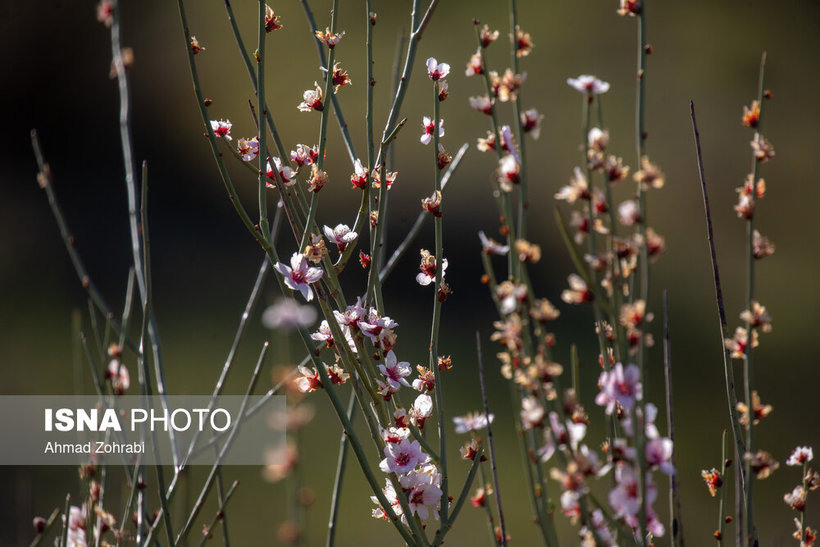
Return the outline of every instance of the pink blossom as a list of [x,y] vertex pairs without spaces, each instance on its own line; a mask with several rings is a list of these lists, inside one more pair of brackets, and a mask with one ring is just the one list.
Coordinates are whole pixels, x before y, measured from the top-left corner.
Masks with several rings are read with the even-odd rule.
[[344,251],[348,244],[353,242],[357,238],[358,234],[354,231],[351,231],[347,225],[343,224],[339,224],[334,228],[324,225],[323,230],[325,235],[329,241],[336,243],[339,252]]
[[223,137],[228,141],[232,140],[230,133],[232,125],[229,120],[219,121],[215,120],[211,120],[211,127],[213,131],[217,137]]
[[433,407],[432,398],[426,394],[420,394],[414,402],[410,412],[412,418],[418,427],[422,428],[426,420],[432,415]]
[[[427,286],[436,280],[436,261],[435,256],[426,251],[422,251],[422,259],[420,267],[421,272],[416,277],[417,283],[423,286]],[[441,280],[443,280],[448,266],[448,260],[443,257],[442,262]]]
[[610,415],[614,412],[617,402],[626,410],[632,409],[637,401],[642,398],[642,385],[640,381],[640,372],[637,366],[633,364],[628,365],[625,370],[621,363],[616,363],[612,369],[602,372],[599,381],[601,392],[596,396],[595,401],[599,406],[606,406],[606,413]]
[[549,416],[550,426],[555,440],[559,447],[564,448],[567,446],[571,446],[573,450],[576,450],[580,441],[585,437],[587,425],[583,423],[576,423],[570,420],[566,420],[566,424],[562,424],[558,415],[556,412],[550,412]]
[[354,173],[350,176],[351,183],[353,188],[363,189],[366,187],[368,178],[368,170],[362,163],[360,159],[356,159],[354,163]]
[[538,140],[540,136],[541,126],[541,122],[545,116],[541,114],[534,108],[532,108],[520,114],[522,129],[525,133],[530,133],[533,139]]
[[366,315],[362,315],[358,321],[357,324],[362,333],[367,336],[376,347],[380,347],[383,340],[394,328],[398,327],[398,323],[387,316],[380,316],[375,308],[371,307]]
[[581,515],[579,500],[579,493],[572,490],[566,490],[562,492],[560,499],[561,508],[565,516],[572,518],[576,518]]
[[[454,417],[453,421],[455,425],[455,433],[465,433],[486,428],[488,424],[487,415],[478,412],[474,412],[463,416]],[[494,415],[490,412],[489,417],[489,423],[492,423],[494,419]]]
[[[425,116],[423,118],[423,126],[425,133],[421,136],[420,140],[422,144],[427,145],[431,142],[433,137],[433,133],[435,129],[433,121],[429,117]],[[438,133],[439,137],[443,137],[445,133],[443,125],[444,121],[443,119],[440,119]]]
[[249,139],[240,138],[237,145],[238,154],[241,154],[243,161],[248,162],[252,161],[259,156],[259,143],[256,137],[253,138]]
[[442,494],[440,487],[441,477],[434,465],[428,465],[420,471],[413,471],[399,478],[403,489],[408,491],[408,503],[411,513],[418,515],[423,520],[429,519],[431,509],[434,517],[438,521],[438,511]]
[[400,389],[400,385],[410,387],[409,383],[405,378],[411,374],[411,365],[407,362],[398,362],[394,352],[390,350],[385,359],[385,363],[377,365],[379,369],[384,376],[388,384],[396,390]]
[[[279,157],[272,157],[274,163],[285,186],[292,186],[296,181],[294,177],[295,174],[289,166],[283,166],[283,165]],[[274,172],[270,162],[267,162],[266,170],[267,178],[275,180]],[[266,186],[269,188],[274,188],[274,184],[267,180]]]
[[567,79],[567,84],[580,92],[592,95],[602,94],[607,92],[610,88],[610,84],[591,75],[582,75],[577,78],[571,78]]
[[382,471],[386,473],[394,472],[398,474],[403,474],[410,471],[419,465],[423,465],[430,461],[430,457],[422,451],[419,442],[415,440],[411,442],[406,438],[396,443],[386,443],[384,449],[385,459],[380,462],[379,466]]
[[320,268],[310,267],[307,258],[303,255],[299,253],[293,253],[290,263],[290,267],[281,262],[277,262],[274,267],[284,278],[285,284],[294,291],[299,291],[307,302],[313,299],[313,292],[310,284],[317,282],[322,277],[323,273]]
[[555,440],[554,442],[553,436],[550,430],[545,429],[543,435],[544,443],[536,452],[539,457],[541,462],[546,462],[550,460],[556,449]]
[[120,394],[128,390],[130,386],[130,375],[128,370],[125,365],[120,362],[119,359],[112,359],[109,363],[106,372],[106,377],[110,379],[115,392]]
[[[403,512],[396,493],[392,483],[389,479],[385,480],[386,485],[383,491],[386,499],[391,506],[396,515],[400,516],[403,522],[406,520],[403,514]],[[375,518],[381,518],[386,520],[388,518],[384,508],[382,508],[378,499],[376,496],[371,496],[371,501],[375,504],[379,505],[379,508],[373,510],[371,515]]]
[[314,82],[314,89],[309,89],[303,92],[303,102],[298,105],[298,109],[303,112],[309,112],[312,110],[322,111],[324,107],[322,100],[323,93],[318,83]]
[[333,347],[334,341],[332,333],[327,320],[322,320],[318,331],[311,334],[311,339],[315,341],[322,341],[327,343],[327,347]]
[[438,63],[436,59],[432,57],[427,59],[426,64],[429,76],[431,80],[436,81],[447,76],[450,70],[450,65],[446,63]]
[[675,469],[671,462],[673,454],[673,441],[667,438],[657,438],[649,441],[646,445],[646,459],[647,465],[651,468],[657,468],[662,472],[668,475],[674,475]]
[[509,245],[502,245],[487,237],[483,231],[479,231],[479,235],[482,245],[482,250],[484,253],[496,255],[506,255],[509,251],[510,248]]
[[485,95],[486,96],[474,97],[470,97],[469,100],[470,107],[479,112],[489,115],[491,115],[493,111],[494,100]]
[[308,165],[312,165],[318,158],[318,146],[309,147],[303,144],[297,144],[296,150],[291,150],[290,154],[291,160],[299,166]]
[[392,427],[386,428],[380,428],[380,434],[385,443],[399,443],[404,440],[408,438],[410,434],[410,430],[407,428],[399,428],[390,426]]
[[366,312],[362,305],[361,297],[357,297],[357,302],[353,305],[347,306],[344,313],[339,312],[334,310],[334,315],[338,323],[343,326],[352,327],[357,326],[359,320],[366,316]]
[[301,305],[292,298],[279,298],[275,304],[265,309],[262,315],[262,322],[265,327],[269,329],[275,329],[280,328],[284,330],[292,330],[313,325],[316,321],[317,315],[315,308],[307,305]]
[[542,406],[540,405],[535,397],[530,396],[522,399],[521,404],[522,408],[520,412],[523,428],[526,430],[534,428],[532,427],[540,426],[543,420],[545,412]]
[[813,459],[813,451],[812,447],[804,446],[797,446],[794,450],[786,462],[786,465],[791,466],[799,466],[805,464]]
[[514,184],[518,184],[520,181],[520,166],[515,156],[511,154],[508,154],[499,161],[498,176],[498,183],[505,192],[511,192]]
[[396,387],[395,387],[389,383],[377,379],[377,391],[382,397],[386,401],[391,401],[393,394],[398,392],[400,390]]
[[633,200],[626,200],[619,205],[618,208],[619,219],[622,224],[626,226],[631,226],[639,222],[641,218],[639,205]]

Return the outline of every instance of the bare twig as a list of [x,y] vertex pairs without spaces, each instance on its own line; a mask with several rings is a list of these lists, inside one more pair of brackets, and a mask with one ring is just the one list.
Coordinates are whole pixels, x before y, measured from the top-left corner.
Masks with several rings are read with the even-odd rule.
[[[671,340],[669,326],[669,314],[668,291],[664,290],[663,295],[664,319],[664,341],[663,345],[667,418],[667,429],[669,437],[673,444],[673,452],[671,458],[671,463],[675,468],[675,457],[674,444],[675,438],[673,408],[672,372],[671,349]],[[682,522],[678,475],[677,471],[669,476],[669,501],[672,539],[674,545],[684,547],[684,540]]]
[[[220,506],[210,523],[203,532],[203,536],[199,544],[200,547],[204,545],[210,537],[214,526],[217,520],[223,520],[227,504],[238,485],[238,481],[234,481],[229,489],[220,503]],[[226,534],[225,535],[226,543],[228,539]]]
[[507,546],[505,521],[501,502],[500,485],[498,480],[497,467],[492,431],[489,415],[489,409],[485,382],[483,358],[481,347],[481,339],[480,334],[477,330],[476,337],[479,377],[484,411],[487,424],[487,432],[490,454],[491,466],[493,475],[494,489],[499,516],[499,520],[501,529],[501,544],[505,547]]
[[[746,450],[742,431],[737,414],[737,398],[735,390],[735,380],[729,350],[725,347],[724,340],[728,339],[727,323],[714,241],[713,230],[702,156],[700,137],[696,120],[694,103],[690,100],[690,112],[696,148],[699,173],[704,204],[707,232],[707,237],[709,245],[720,327],[721,343],[723,347],[724,373],[729,413],[737,454],[742,457]],[[738,464],[740,471],[740,483],[743,491],[745,492],[748,477],[742,469],[743,465]]]
[[38,165],[39,172],[37,178],[38,183],[46,193],[51,211],[56,221],[67,252],[82,286],[95,306],[105,317],[110,319],[111,324],[115,331],[123,337],[123,341],[133,352],[138,352],[138,344],[127,336],[122,326],[114,317],[113,312],[93,282],[77,250],[77,242],[72,234],[63,214],[53,189],[53,178],[51,170],[43,155],[37,131],[32,128],[31,133],[32,145]]

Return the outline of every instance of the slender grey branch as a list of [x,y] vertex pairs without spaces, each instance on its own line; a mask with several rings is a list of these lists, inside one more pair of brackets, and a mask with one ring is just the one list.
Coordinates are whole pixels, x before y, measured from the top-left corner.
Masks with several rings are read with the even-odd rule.
[[[152,395],[152,388],[148,363],[148,356],[144,349],[146,338],[154,348],[158,343],[152,338],[155,333],[150,327],[153,316],[153,289],[151,269],[150,240],[147,206],[148,178],[148,163],[144,161],[142,165],[142,177],[140,207],[140,225],[142,236],[142,242],[141,249],[142,253],[143,275],[145,286],[143,316],[143,334],[141,338],[143,350],[139,359],[143,372],[143,393],[146,399]],[[169,546],[174,545],[172,522],[169,510],[163,469],[159,462],[159,445],[156,431],[152,428],[151,432],[154,457],[158,463],[155,467],[157,482],[157,490],[163,514],[164,527]],[[151,524],[155,527],[159,519]],[[153,353],[155,360],[157,354]],[[175,456],[175,468],[177,461]],[[170,441],[174,442],[173,436]],[[139,271],[137,277],[139,281]],[[155,362],[155,367],[159,365]],[[148,408],[151,410],[149,402]]]
[[487,433],[490,452],[491,467],[493,475],[494,489],[499,516],[499,521],[501,529],[501,545],[507,547],[507,539],[504,515],[501,500],[500,487],[497,470],[497,462],[495,454],[493,438],[489,415],[489,409],[485,383],[484,368],[480,333],[476,330],[476,339],[479,377],[484,411],[487,422]]
[[[129,223],[133,260],[142,306],[151,312],[148,325],[156,377],[157,391],[164,411],[169,411],[165,376],[158,327],[152,306],[146,307],[147,298],[146,273],[142,254],[136,192],[136,172],[130,124],[130,102],[128,81],[123,59],[120,35],[120,11],[118,2],[115,2],[113,21],[111,28],[111,41],[113,61],[118,83],[120,102],[120,135],[126,175],[125,179],[128,203]],[[168,432],[175,468],[179,462],[178,451],[175,432],[170,427]]]
[[38,183],[46,193],[51,211],[56,221],[67,252],[82,286],[100,313],[109,319],[114,330],[123,337],[123,341],[134,353],[139,351],[138,344],[126,335],[122,325],[115,319],[112,311],[90,277],[77,250],[77,241],[71,233],[53,189],[53,178],[50,166],[45,160],[42,151],[37,132],[33,128],[30,133],[33,148],[39,171],[37,178]]
[[[203,536],[199,543],[200,547],[204,545],[208,539],[217,520],[224,520],[224,512],[228,502],[233,494],[238,485],[238,481],[234,481],[230,488],[226,493],[220,504],[220,506],[210,523],[203,532]],[[227,540],[227,534],[225,538]]]
[[676,471],[669,476],[669,500],[672,540],[674,545],[685,546],[682,522],[682,514],[677,469],[675,465],[675,433],[674,426],[672,376],[671,343],[669,324],[669,312],[668,291],[664,289],[663,294],[664,319],[663,323],[664,331],[664,340],[663,344],[667,419],[667,429],[669,438],[673,443],[673,450],[671,462]]
[[[730,351],[725,347],[724,340],[728,339],[727,323],[713,234],[712,222],[702,156],[700,137],[696,119],[694,103],[690,100],[690,112],[696,148],[699,174],[703,198],[708,239],[720,327],[721,342],[723,349],[724,372],[729,414],[738,455],[742,457],[746,451],[745,442],[737,414],[737,401],[734,374],[730,357]],[[736,468],[740,468],[740,481],[741,489],[745,492],[748,479],[739,461]]]

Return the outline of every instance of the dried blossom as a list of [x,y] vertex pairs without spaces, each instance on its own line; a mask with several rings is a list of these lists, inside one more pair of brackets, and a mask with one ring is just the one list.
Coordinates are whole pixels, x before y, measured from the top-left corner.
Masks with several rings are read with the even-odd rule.
[[284,27],[280,23],[281,17],[274,14],[274,10],[270,6],[266,4],[265,9],[265,28],[266,34],[280,29]]
[[324,32],[319,30],[315,30],[315,35],[317,39],[326,44],[329,49],[333,49],[340,41],[344,35],[345,31],[340,32],[342,33],[334,33],[327,27]]

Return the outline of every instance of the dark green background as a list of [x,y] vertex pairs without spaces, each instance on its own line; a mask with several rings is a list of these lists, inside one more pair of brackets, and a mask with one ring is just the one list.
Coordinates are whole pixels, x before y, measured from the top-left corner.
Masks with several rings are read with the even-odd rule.
[[[755,96],[760,51],[768,50],[767,86],[775,97],[765,105],[764,133],[776,145],[777,157],[761,169],[769,190],[758,211],[757,226],[777,244],[777,254],[758,265],[758,295],[774,317],[774,332],[763,336],[756,363],[756,385],[775,411],[758,430],[759,443],[783,463],[794,445],[820,442],[816,398],[818,267],[817,105],[820,4],[809,2],[652,2],[648,8],[649,41],[654,47],[647,75],[648,151],[667,174],[667,187],[649,195],[650,223],[667,238],[668,253],[653,267],[652,306],[657,313],[662,288],[670,292],[679,465],[687,540],[694,545],[709,544],[718,508],[700,480],[700,469],[718,465],[720,431],[727,426],[720,343],[688,111],[690,98],[697,104],[730,328],[738,324],[745,293],[744,225],[730,209],[750,164],[750,130],[740,125],[741,107]],[[27,131],[36,126],[56,179],[55,186],[91,274],[113,307],[120,308],[130,256],[115,82],[108,79],[111,43],[90,2],[3,3],[0,7],[0,103],[3,107],[0,155],[0,362],[4,394],[74,392],[69,314],[86,303],[40,189]],[[262,256],[228,203],[200,126],[175,5],[167,1],[123,2],[123,43],[136,51],[131,76],[136,156],[151,163],[150,203],[156,304],[171,391],[196,395],[211,391]],[[530,144],[531,237],[543,247],[544,259],[532,269],[537,291],[557,303],[571,267],[552,220],[553,194],[568,179],[579,155],[581,97],[564,83],[567,78],[591,72],[613,84],[603,103],[614,151],[634,168],[635,21],[616,16],[617,2],[519,2],[520,20],[537,46],[521,64],[530,76],[522,93],[525,107],[535,106],[545,114],[541,140]],[[449,100],[441,106],[447,132],[443,142],[452,150],[485,134],[488,121],[468,108],[467,97],[483,93],[480,81],[463,77],[463,67],[474,49],[472,17],[507,31],[506,3],[442,1],[425,35],[403,113],[409,120],[396,146],[399,178],[391,194],[389,248],[397,245],[432,186],[429,150],[417,143],[421,117],[432,110],[421,63],[430,55],[453,65]],[[454,354],[455,370],[445,383],[448,414],[461,414],[479,405],[473,338],[476,329],[489,334],[493,313],[480,276],[478,230],[495,231],[495,213],[488,182],[494,161],[471,147],[446,199],[445,253],[451,263],[447,276],[455,293],[444,307],[441,352]],[[268,40],[268,99],[287,145],[314,142],[319,117],[296,111],[302,93],[319,75],[315,49],[298,2],[274,5],[285,27]],[[251,90],[219,1],[189,3],[191,30],[208,50],[197,58],[212,117],[230,117],[237,137],[254,133],[246,104]],[[28,544],[31,518],[62,504],[66,491],[79,495],[74,468],[4,468],[0,470],[0,545]],[[425,361],[430,294],[414,283],[418,246],[433,246],[429,225],[385,286],[388,313],[400,322],[398,356],[413,362]],[[242,479],[228,513],[236,545],[271,545],[285,506],[283,486],[263,483],[258,468],[228,468],[225,475]],[[490,359],[491,402],[499,416],[500,472],[509,528],[517,546],[535,542],[506,393]],[[308,515],[307,544],[322,544],[339,429],[322,394],[311,399],[321,412],[305,434],[304,471],[320,499]],[[359,149],[364,152],[364,2],[341,2],[339,25],[348,32],[336,52],[354,82],[338,94]],[[566,364],[570,342],[580,346],[584,400],[595,421],[601,418],[592,401],[598,371],[590,310],[561,306],[557,357]],[[352,466],[343,499],[339,543],[379,545],[396,540],[389,525],[369,519],[370,505],[360,472]],[[397,31],[409,21],[409,2],[376,2],[376,128],[384,124]],[[756,483],[762,543],[791,543],[792,512],[781,499],[798,481],[799,471],[784,466],[766,481]],[[331,181],[322,193],[319,222],[352,224],[359,195],[348,188],[349,165],[334,120],[330,121],[328,162]],[[240,394],[265,333],[255,321],[227,391]],[[487,540],[482,514],[467,507],[452,532],[452,545]],[[248,44],[255,43],[255,3],[237,0],[234,7]],[[232,169],[248,208],[254,209],[255,182],[243,168]],[[650,360],[651,400],[660,401],[662,376],[657,348]],[[489,49],[488,64],[502,72],[510,60],[503,39]],[[348,295],[361,292],[363,279],[355,266],[348,275]],[[314,3],[319,25],[328,24],[327,3]],[[288,360],[281,338],[274,338],[275,362]],[[617,201],[628,198],[632,184],[615,188]],[[810,495],[807,524],[819,524]],[[269,283],[262,301],[272,302],[278,291]],[[450,465],[456,478],[467,470],[457,460]],[[587,441],[596,446],[602,437],[594,427]],[[280,252],[290,255],[294,245],[285,237]],[[663,488],[656,507],[665,514]]]

